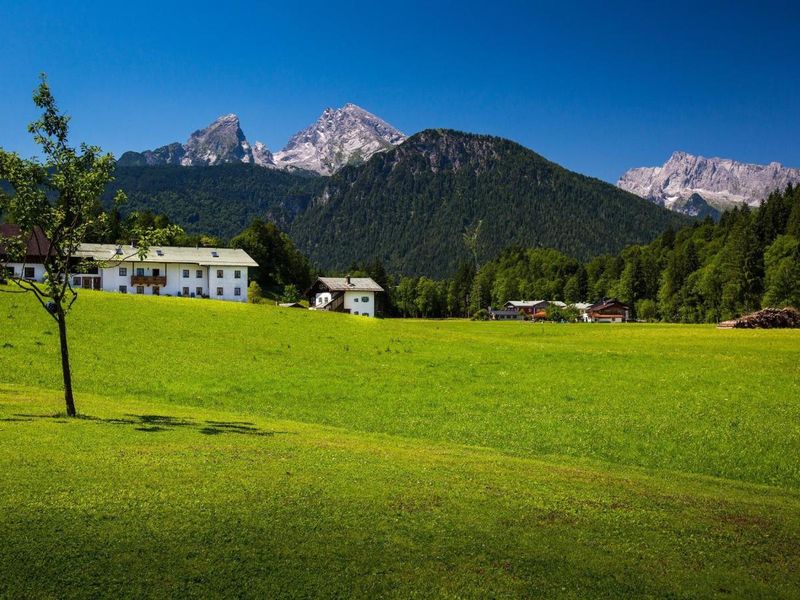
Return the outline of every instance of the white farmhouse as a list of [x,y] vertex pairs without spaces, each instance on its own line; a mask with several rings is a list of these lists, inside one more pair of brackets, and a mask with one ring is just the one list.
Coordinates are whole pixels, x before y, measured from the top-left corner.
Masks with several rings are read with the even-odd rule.
[[[259,265],[242,249],[161,246],[151,247],[143,260],[139,257],[135,246],[126,245],[83,243],[76,255],[76,259],[81,259],[88,268],[81,269],[86,272],[72,274],[72,285],[77,287],[129,294],[152,295],[168,295],[188,297],[205,297],[220,300],[245,302],[247,298],[248,269]],[[91,262],[97,262],[98,266],[91,266]]]
[[378,294],[385,291],[372,278],[347,277],[319,277],[306,293],[309,303],[309,308],[313,310],[322,310],[347,313],[362,316],[375,317],[377,310],[376,299]]

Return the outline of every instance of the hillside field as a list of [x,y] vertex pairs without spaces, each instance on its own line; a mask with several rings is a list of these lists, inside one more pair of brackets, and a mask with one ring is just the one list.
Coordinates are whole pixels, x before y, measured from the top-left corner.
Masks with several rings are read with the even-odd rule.
[[84,292],[71,315],[71,345],[79,420],[63,417],[56,327],[31,296],[0,294],[0,597],[437,597],[798,597],[800,590],[800,331],[723,331],[707,326],[653,325],[569,325],[373,319],[300,310],[175,298],[142,297]]

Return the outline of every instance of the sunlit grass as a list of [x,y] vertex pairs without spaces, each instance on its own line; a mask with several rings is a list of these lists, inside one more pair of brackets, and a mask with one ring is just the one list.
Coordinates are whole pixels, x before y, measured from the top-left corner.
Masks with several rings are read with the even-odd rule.
[[797,331],[720,331],[705,326],[572,326],[454,321],[391,321],[177,298],[142,298],[83,292],[72,317],[71,338],[79,420],[63,418],[56,329],[31,298],[0,294],[0,597],[543,597],[795,597],[800,589],[800,466],[800,380]]

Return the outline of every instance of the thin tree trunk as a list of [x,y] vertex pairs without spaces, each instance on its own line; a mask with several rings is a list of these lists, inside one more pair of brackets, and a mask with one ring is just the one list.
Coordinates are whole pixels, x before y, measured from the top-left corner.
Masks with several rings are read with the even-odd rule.
[[59,330],[60,344],[64,389],[64,393],[67,415],[71,417],[76,416],[76,409],[74,404],[71,375],[68,350],[66,324],[66,315],[60,310],[57,315],[57,319]]

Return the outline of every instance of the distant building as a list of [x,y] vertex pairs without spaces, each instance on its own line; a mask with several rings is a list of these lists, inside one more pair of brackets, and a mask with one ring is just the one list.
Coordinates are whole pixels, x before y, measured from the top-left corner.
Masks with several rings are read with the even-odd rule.
[[579,321],[587,322],[591,321],[589,317],[588,312],[592,305],[593,304],[582,302],[578,302],[571,305],[573,307],[578,311],[578,317]]
[[504,306],[505,310],[515,310],[525,315],[532,316],[536,313],[546,310],[548,303],[546,300],[533,300],[529,301],[519,300],[512,300],[506,302]]
[[305,293],[311,310],[321,310],[347,313],[362,316],[373,317],[378,314],[377,303],[377,295],[385,291],[372,278],[347,277],[320,277],[315,282]]
[[566,308],[567,304],[561,301],[553,300],[533,300],[529,301],[519,300],[514,300],[505,302],[504,309],[518,311],[523,317],[526,316],[534,320],[542,320],[547,318],[547,309],[551,306],[555,306],[559,308]]
[[42,281],[45,274],[44,265],[51,253],[49,240],[40,228],[36,227],[26,241],[25,257],[16,257],[23,262],[9,262],[8,252],[11,250],[4,245],[4,240],[15,239],[19,239],[21,231],[19,226],[11,224],[0,224],[0,281],[6,276],[36,281]]
[[629,306],[613,298],[608,298],[592,305],[587,310],[588,318],[590,322],[605,323],[619,323],[629,321],[630,310]]
[[488,312],[492,320],[520,320],[524,319],[524,314],[522,310],[504,308],[500,310],[489,306]]

